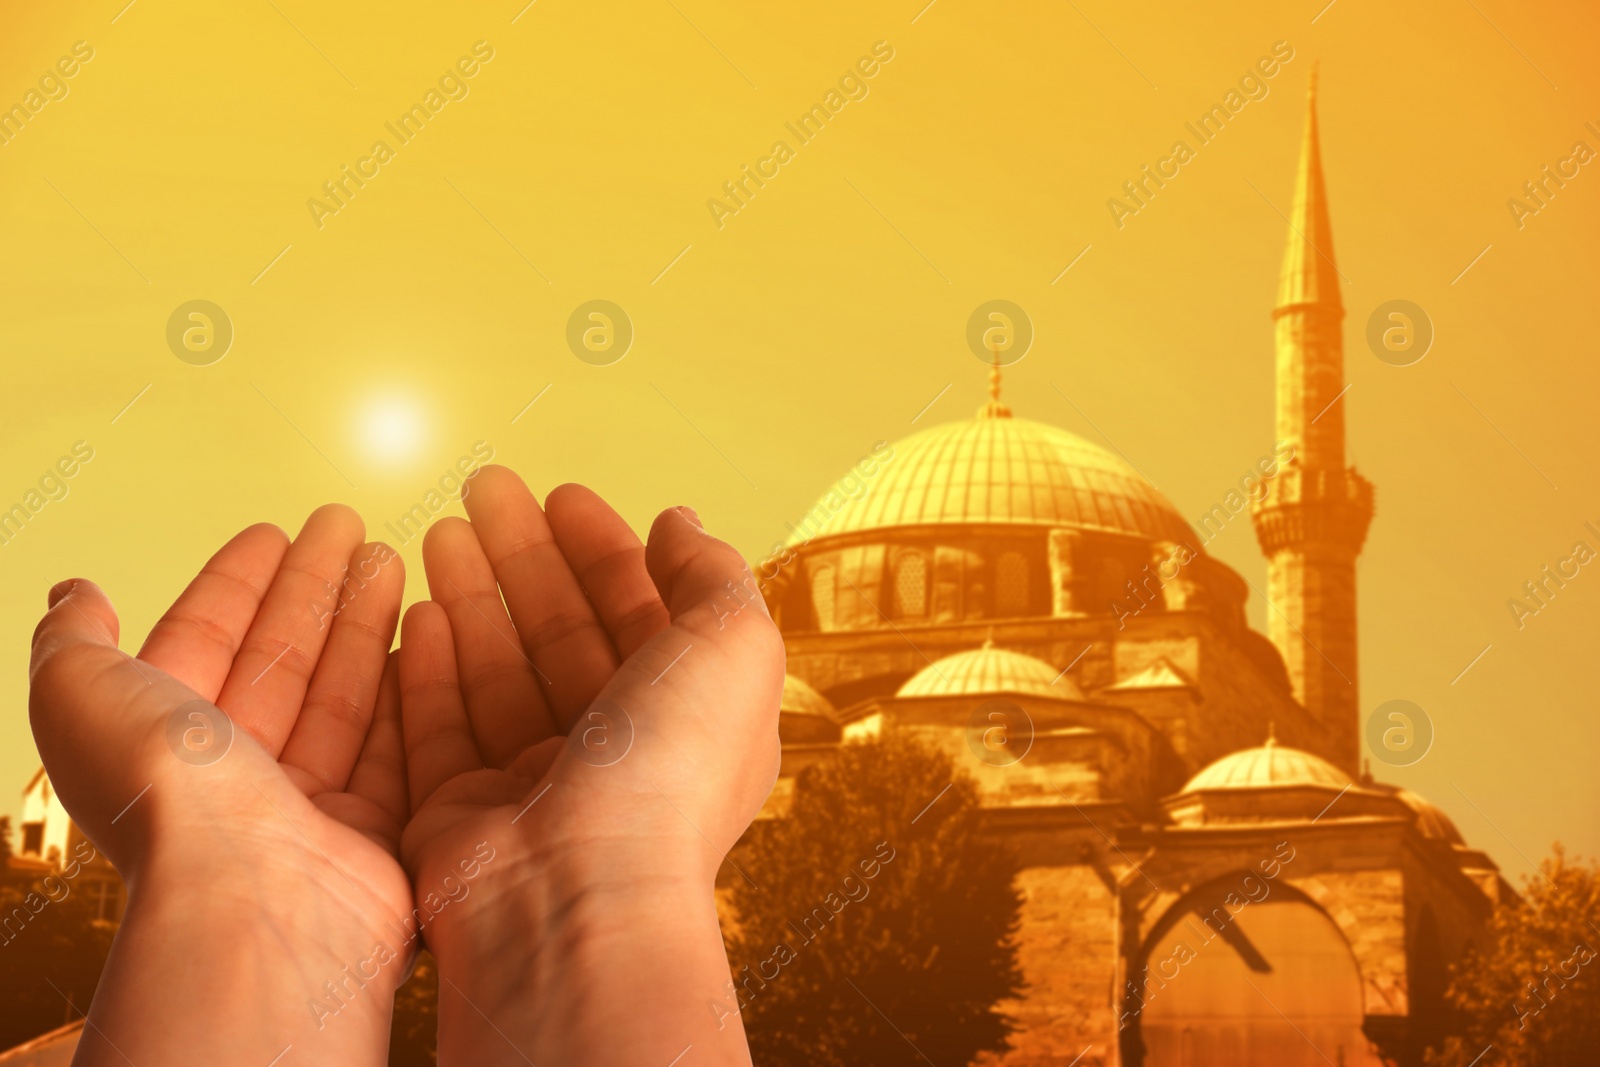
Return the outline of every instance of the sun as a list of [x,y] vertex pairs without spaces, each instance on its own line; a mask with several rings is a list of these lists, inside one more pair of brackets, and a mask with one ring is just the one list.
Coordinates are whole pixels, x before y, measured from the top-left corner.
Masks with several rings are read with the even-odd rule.
[[359,433],[364,449],[372,459],[387,464],[401,464],[416,458],[427,437],[426,416],[420,405],[406,397],[388,396],[376,398],[368,402],[361,414]]

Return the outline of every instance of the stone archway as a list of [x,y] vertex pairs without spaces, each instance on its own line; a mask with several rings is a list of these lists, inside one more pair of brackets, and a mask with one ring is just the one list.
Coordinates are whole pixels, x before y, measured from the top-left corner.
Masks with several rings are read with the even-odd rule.
[[[1285,884],[1270,885],[1243,873],[1199,888],[1178,901],[1155,927],[1140,958],[1132,965],[1123,1019],[1125,1062],[1133,1067],[1383,1067],[1363,1032],[1363,982],[1345,934],[1319,906]],[[1258,886],[1253,900],[1244,887]]]

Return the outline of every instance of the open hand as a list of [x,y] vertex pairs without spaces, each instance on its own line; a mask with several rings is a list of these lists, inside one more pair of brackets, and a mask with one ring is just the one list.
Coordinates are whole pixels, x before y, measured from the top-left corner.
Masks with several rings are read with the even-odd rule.
[[[314,512],[293,544],[276,526],[251,526],[219,550],[154,628],[136,660],[117,649],[118,619],[106,595],[85,579],[57,584],[33,643],[30,707],[34,736],[53,784],[80,827],[114,862],[129,888],[129,906],[104,977],[77,1062],[267,1063],[287,1044],[324,1051],[297,1062],[382,1063],[392,1002],[413,951],[399,931],[412,906],[410,886],[394,855],[407,809],[395,670],[385,670],[399,612],[403,566],[387,545],[363,545],[363,524],[349,508],[331,505]],[[381,968],[372,961],[379,943],[391,949]],[[370,974],[363,983],[350,980],[349,968]],[[181,1023],[151,1025],[169,1014]]]
[[[784,667],[782,644],[742,557],[706,533],[688,509],[670,509],[656,518],[646,547],[598,496],[578,485],[552,491],[543,511],[520,479],[502,467],[477,472],[464,499],[472,522],[443,519],[431,529],[423,548],[431,597],[408,610],[402,629],[400,683],[413,817],[404,834],[403,855],[421,900],[459,883],[465,895],[441,908],[426,934],[441,966],[441,1063],[471,1055],[473,1062],[646,1062],[671,1060],[685,1042],[647,1022],[656,1011],[668,1031],[698,1032],[711,1017],[705,999],[721,994],[728,977],[713,905],[714,873],[771,789],[780,763],[776,724]],[[633,990],[662,951],[673,952],[675,980]],[[727,1052],[745,1058],[741,1032],[733,1028]],[[462,883],[463,861],[493,855]]]

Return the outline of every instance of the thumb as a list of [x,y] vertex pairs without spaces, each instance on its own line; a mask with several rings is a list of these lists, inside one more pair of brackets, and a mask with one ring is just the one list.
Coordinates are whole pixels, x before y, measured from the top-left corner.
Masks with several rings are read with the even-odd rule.
[[70,606],[82,618],[96,628],[101,635],[114,645],[119,637],[119,620],[109,599],[96,584],[86,579],[73,578],[59,582],[52,586],[47,595],[47,612],[36,628],[33,639],[36,653],[39,640],[55,616],[54,609],[76,595]]
[[196,695],[162,672],[127,655],[117,647],[118,617],[107,596],[93,583],[80,578],[60,583],[49,591],[49,609],[34,632],[30,668],[30,718],[37,747],[52,781],[75,820],[94,836],[94,829],[108,825],[117,810],[112,803],[126,803],[125,790],[139,773],[138,766],[153,724]]
[[73,680],[58,678],[63,666],[93,669],[99,661],[125,657],[118,649],[119,621],[111,602],[96,584],[85,579],[70,579],[53,585],[48,594],[48,610],[34,630],[29,674],[31,686],[39,687],[42,675],[48,689]]

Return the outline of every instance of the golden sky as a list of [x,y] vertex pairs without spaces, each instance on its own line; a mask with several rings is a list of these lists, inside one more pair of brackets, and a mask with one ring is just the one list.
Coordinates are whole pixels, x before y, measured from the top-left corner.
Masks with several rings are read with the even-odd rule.
[[[36,761],[25,717],[27,641],[51,581],[82,574],[104,583],[120,609],[129,649],[217,544],[248,523],[268,518],[292,530],[318,502],[348,500],[378,537],[478,445],[544,490],[569,479],[593,484],[642,530],[658,508],[684,503],[754,557],[872,444],[939,421],[968,416],[984,395],[984,374],[963,340],[969,313],[986,299],[1014,300],[1034,321],[1034,349],[1005,375],[1012,408],[1119,449],[1191,518],[1220,501],[1273,442],[1271,320],[1310,65],[1319,60],[1322,142],[1345,304],[1351,458],[1377,486],[1377,515],[1361,564],[1363,707],[1403,697],[1426,709],[1438,733],[1432,752],[1411,768],[1379,771],[1437,802],[1518,881],[1555,838],[1600,853],[1598,565],[1587,566],[1519,630],[1506,601],[1583,539],[1600,552],[1600,477],[1593,464],[1600,166],[1571,163],[1576,141],[1600,151],[1595,9],[1491,0],[1131,5],[1092,0],[996,5],[949,0],[781,6],[689,0],[410,5],[98,0],[86,5],[7,5],[0,17],[0,107],[22,104],[27,120],[0,147],[0,335],[4,364],[0,505],[43,504],[0,550],[1,812],[13,813]],[[1371,310],[1396,298],[1424,307],[1438,332],[1427,358],[1408,368],[1380,363],[1362,339]],[[635,335],[623,360],[596,367],[567,349],[568,316],[596,298],[625,308]],[[224,309],[234,337],[220,362],[191,366],[167,347],[168,318],[195,299]],[[1209,144],[1184,128],[1225,98],[1274,46],[1290,52]],[[1107,202],[1183,139],[1194,155],[1137,214],[1116,219]],[[1245,522],[1209,546],[1261,588],[1266,569]],[[1573,174],[1536,214],[1507,206],[1547,164]],[[787,128],[833,91],[838,113],[806,141]],[[723,191],[748,168],[769,177],[740,206]],[[422,132],[396,136],[400,116],[432,103]],[[402,549],[414,579],[423,569],[415,542]]]

